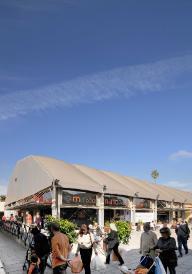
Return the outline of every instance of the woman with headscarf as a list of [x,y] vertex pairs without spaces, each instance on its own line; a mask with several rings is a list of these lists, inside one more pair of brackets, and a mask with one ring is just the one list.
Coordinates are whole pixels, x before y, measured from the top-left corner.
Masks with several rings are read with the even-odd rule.
[[177,265],[177,257],[176,252],[177,248],[175,239],[172,236],[171,238],[171,233],[169,228],[165,227],[161,229],[160,230],[161,236],[158,241],[156,246],[156,250],[159,254],[159,257],[165,269],[165,270],[167,274],[167,269],[169,269],[169,273],[172,274],[176,274],[176,270],[175,269]]
[[107,240],[108,249],[107,251],[106,264],[109,264],[110,262],[110,256],[113,250],[114,253],[117,257],[120,263],[119,265],[123,265],[124,263],[124,262],[120,254],[119,253],[118,246],[119,248],[119,242],[117,230],[116,225],[113,223],[111,223],[110,226],[110,233],[108,235],[106,240]]

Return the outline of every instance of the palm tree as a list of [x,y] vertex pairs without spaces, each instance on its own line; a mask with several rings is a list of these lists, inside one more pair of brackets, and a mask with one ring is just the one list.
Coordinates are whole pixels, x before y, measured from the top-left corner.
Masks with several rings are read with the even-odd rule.
[[0,202],[4,202],[6,198],[6,196],[4,195],[0,195]]
[[157,169],[153,170],[152,169],[151,176],[154,180],[154,182],[155,184],[158,177],[159,177],[159,173]]

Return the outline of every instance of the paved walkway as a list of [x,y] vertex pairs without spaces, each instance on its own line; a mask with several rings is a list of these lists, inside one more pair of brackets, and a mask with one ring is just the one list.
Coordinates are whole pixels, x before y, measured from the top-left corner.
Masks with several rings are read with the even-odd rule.
[[[23,265],[26,252],[25,248],[21,245],[10,235],[4,232],[0,232],[0,259],[4,265],[7,274],[20,274],[27,273],[22,271],[22,265]],[[121,246],[121,247],[126,264],[129,268],[134,269],[137,265],[140,257],[139,252],[139,246],[140,232],[133,232],[129,245],[125,246]],[[177,274],[187,274],[192,273],[192,262],[191,264],[192,258],[192,237],[189,241],[189,246],[190,250],[189,254],[185,256],[181,259],[179,259],[179,265],[177,268]],[[102,273],[105,274],[120,274],[117,263],[112,262],[105,270],[99,271],[94,271],[91,273],[96,274]],[[50,274],[52,273],[51,269],[47,268],[46,270],[46,274]],[[68,270],[66,274],[71,274],[70,270]],[[0,273],[1,274],[1,269]]]

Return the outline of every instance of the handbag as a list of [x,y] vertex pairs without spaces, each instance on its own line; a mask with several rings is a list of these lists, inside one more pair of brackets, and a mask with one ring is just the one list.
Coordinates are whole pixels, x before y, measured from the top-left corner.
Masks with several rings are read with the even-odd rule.
[[81,259],[80,256],[76,256],[73,260],[70,261],[70,264],[69,264],[71,268],[71,272],[74,273],[80,273],[83,269],[83,264]]
[[96,256],[95,256],[92,261],[92,268],[97,271],[99,271],[103,269],[105,269],[106,265],[105,266],[106,257],[104,255],[100,254]]

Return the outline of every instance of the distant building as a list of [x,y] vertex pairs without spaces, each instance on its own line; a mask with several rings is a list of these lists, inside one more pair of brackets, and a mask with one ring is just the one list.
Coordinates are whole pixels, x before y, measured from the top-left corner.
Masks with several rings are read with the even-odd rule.
[[69,164],[62,161],[51,158],[38,156],[29,156],[19,161],[16,165],[9,184],[6,202],[6,209],[14,210],[18,210],[18,215],[22,215],[25,220],[25,212],[30,212],[34,217],[38,211],[43,216],[50,214],[59,217],[68,219],[80,224],[86,222],[90,223],[96,220],[103,226],[105,221],[113,219],[129,220],[133,223],[159,220],[170,221],[175,218],[184,218],[186,212],[190,211],[192,207],[192,193],[175,189],[162,185],[151,183],[111,172],[103,171],[81,165]]

